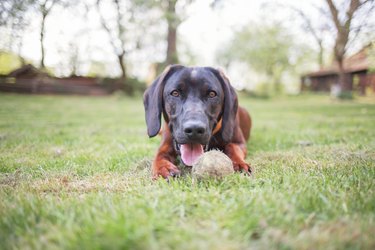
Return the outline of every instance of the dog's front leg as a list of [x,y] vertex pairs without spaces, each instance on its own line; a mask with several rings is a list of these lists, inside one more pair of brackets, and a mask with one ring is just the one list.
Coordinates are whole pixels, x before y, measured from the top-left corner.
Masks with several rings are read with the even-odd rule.
[[230,143],[225,146],[224,152],[232,161],[234,170],[237,171],[241,171],[251,175],[252,170],[251,165],[245,162],[246,152],[246,147],[244,144],[234,143]]
[[173,139],[170,131],[167,125],[165,125],[162,131],[162,141],[152,165],[152,175],[154,180],[161,176],[167,180],[171,175],[172,177],[180,175],[180,171],[175,164],[177,155],[173,146]]

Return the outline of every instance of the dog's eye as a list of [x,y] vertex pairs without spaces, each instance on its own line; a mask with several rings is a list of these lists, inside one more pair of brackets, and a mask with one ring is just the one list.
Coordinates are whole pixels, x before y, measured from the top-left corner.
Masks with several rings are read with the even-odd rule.
[[210,91],[208,94],[209,97],[212,98],[216,97],[217,95],[218,94],[214,91]]
[[179,97],[180,95],[179,91],[175,90],[174,89],[171,93],[171,95],[175,97]]

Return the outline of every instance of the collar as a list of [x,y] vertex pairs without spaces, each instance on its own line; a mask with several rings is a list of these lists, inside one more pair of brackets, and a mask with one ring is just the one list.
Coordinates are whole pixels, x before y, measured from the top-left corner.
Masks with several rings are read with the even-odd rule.
[[216,125],[212,133],[212,135],[214,135],[219,132],[222,126],[222,118],[220,118],[220,119]]

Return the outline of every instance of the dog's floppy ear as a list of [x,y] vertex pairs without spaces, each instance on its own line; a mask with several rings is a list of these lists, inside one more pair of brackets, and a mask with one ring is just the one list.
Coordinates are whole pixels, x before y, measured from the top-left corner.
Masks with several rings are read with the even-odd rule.
[[184,67],[180,65],[170,65],[155,79],[151,85],[145,92],[143,98],[146,120],[147,128],[149,137],[154,137],[159,133],[161,126],[161,115],[163,107],[163,92],[165,83],[169,76],[173,74],[177,70]]
[[231,85],[229,80],[222,70],[208,67],[210,71],[214,73],[214,74],[220,82],[224,93],[224,103],[222,113],[222,118],[221,116],[222,122],[221,133],[223,141],[227,143],[231,141],[233,134],[236,120],[236,116],[238,107],[238,98],[236,93],[234,89]]

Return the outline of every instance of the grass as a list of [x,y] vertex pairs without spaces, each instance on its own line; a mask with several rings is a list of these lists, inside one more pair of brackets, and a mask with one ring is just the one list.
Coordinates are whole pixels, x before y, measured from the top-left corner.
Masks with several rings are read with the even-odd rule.
[[325,96],[304,96],[274,99],[270,101],[241,98],[239,102],[251,112],[254,122],[248,160],[257,170],[253,179],[237,174],[220,181],[194,182],[188,174],[167,184],[164,180],[150,181],[150,161],[158,146],[159,138],[147,139],[141,98],[103,97],[98,98],[50,96],[29,96],[0,94],[0,248],[5,249],[375,249],[375,102],[372,98],[343,102],[334,101]]

